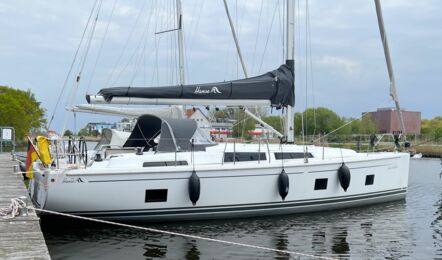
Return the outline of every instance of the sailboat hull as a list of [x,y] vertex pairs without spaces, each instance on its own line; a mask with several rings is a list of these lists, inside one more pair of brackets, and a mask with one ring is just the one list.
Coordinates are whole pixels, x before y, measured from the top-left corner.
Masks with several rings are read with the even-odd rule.
[[[162,221],[195,220],[265,216],[323,211],[359,206],[404,199],[407,193],[409,160],[408,154],[394,153],[377,154],[347,158],[346,164],[352,174],[349,188],[345,192],[339,183],[338,170],[343,163],[340,158],[326,160],[312,159],[306,164],[303,159],[285,160],[284,166],[278,161],[265,161],[249,163],[195,165],[195,171],[200,180],[200,195],[194,206],[189,197],[189,179],[193,170],[192,165],[165,167],[157,167],[128,170],[122,172],[117,168],[80,169],[61,172],[54,169],[48,169],[35,173],[35,178],[31,184],[30,193],[37,206],[45,209],[77,215],[106,219],[130,221]],[[289,191],[284,201],[278,190],[278,179],[283,167],[288,176],[289,182]]]

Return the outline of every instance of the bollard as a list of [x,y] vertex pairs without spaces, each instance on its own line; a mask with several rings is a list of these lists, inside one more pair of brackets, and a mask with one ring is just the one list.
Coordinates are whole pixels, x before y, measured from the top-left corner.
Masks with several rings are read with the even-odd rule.
[[19,212],[20,216],[28,216],[28,210],[27,206],[28,202],[28,197],[26,196],[20,196],[19,199],[20,199],[24,202],[24,206],[23,208],[19,208]]

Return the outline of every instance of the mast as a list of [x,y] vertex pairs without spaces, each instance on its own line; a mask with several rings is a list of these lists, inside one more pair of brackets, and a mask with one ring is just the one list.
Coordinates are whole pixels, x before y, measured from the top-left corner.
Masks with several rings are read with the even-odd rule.
[[183,26],[182,15],[181,0],[176,0],[177,15],[178,35],[178,48],[179,54],[179,67],[180,85],[184,85],[185,83],[184,61],[184,57],[183,38],[182,30]]
[[231,30],[234,40],[239,58],[241,63],[245,78],[248,78],[248,74],[246,68],[242,55],[238,40],[236,34],[234,26],[231,18],[226,0],[223,0],[225,8],[225,10],[227,15]]
[[[182,13],[181,0],[176,0],[177,17],[178,39],[179,69],[180,85],[184,85],[185,83],[184,59],[183,35],[183,19],[182,21],[183,16]],[[177,105],[178,109],[182,111],[182,115],[185,115],[185,110],[184,105]]]
[[395,103],[398,119],[405,142],[406,140],[406,133],[405,126],[402,113],[400,106],[396,88],[396,84],[390,55],[387,37],[385,30],[382,12],[381,5],[379,0],[375,0],[375,4],[379,28],[385,56],[390,82],[390,95]]
[[[287,0],[287,27],[286,25],[287,30],[286,35],[287,35],[286,50],[286,63],[291,69],[294,76],[294,24],[295,20],[294,13],[294,0]],[[293,107],[288,104],[287,108],[284,129],[284,133],[287,139],[286,138],[287,143],[294,143],[294,126]]]

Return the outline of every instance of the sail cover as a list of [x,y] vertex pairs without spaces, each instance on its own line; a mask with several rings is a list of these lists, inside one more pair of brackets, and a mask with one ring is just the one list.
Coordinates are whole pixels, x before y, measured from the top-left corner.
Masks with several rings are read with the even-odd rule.
[[214,83],[186,85],[154,87],[120,87],[104,88],[99,91],[98,95],[102,95],[107,102],[111,101],[113,97],[148,98],[181,99],[245,99],[270,100],[273,106],[294,106],[294,76],[292,71],[289,66],[284,64],[280,66],[277,70],[271,71],[259,76],[245,79]]

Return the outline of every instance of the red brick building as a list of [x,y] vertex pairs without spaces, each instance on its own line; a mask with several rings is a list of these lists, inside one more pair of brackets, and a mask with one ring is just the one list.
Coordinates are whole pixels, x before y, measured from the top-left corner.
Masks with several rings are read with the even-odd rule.
[[[379,133],[392,133],[397,131],[401,131],[400,123],[399,123],[396,110],[395,108],[380,108],[375,112],[368,112],[367,115],[371,116],[371,117],[376,125]],[[408,111],[402,110],[402,115],[403,115],[406,132],[408,134],[421,134],[421,112]]]

